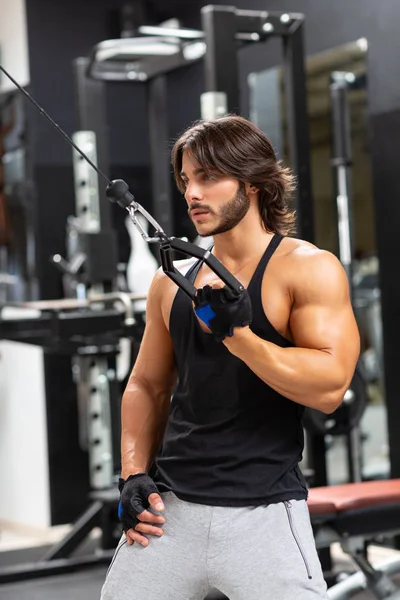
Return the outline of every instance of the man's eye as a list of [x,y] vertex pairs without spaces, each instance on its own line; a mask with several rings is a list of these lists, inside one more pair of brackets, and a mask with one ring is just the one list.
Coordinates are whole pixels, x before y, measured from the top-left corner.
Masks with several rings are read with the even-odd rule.
[[187,187],[188,184],[188,180],[184,179],[181,180],[184,187]]

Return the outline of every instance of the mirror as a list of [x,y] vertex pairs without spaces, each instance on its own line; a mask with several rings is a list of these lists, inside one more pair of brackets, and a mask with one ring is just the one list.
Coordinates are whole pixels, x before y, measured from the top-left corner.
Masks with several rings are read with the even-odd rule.
[[[351,163],[348,167],[349,185],[348,190],[353,238],[352,282],[353,288],[353,305],[362,340],[361,364],[364,368],[369,402],[359,427],[361,443],[361,470],[363,479],[377,479],[389,476],[389,463],[383,381],[383,369],[380,294],[378,278],[379,268],[375,243],[369,129],[368,120],[367,59],[368,42],[365,38],[308,57],[305,64],[310,141],[312,188],[314,198],[315,244],[341,257],[338,230],[337,187],[337,174],[333,161],[333,151],[332,82],[342,78],[346,85],[346,100],[348,111],[348,133],[351,152]],[[290,164],[286,134],[285,95],[283,68],[279,66],[249,76],[250,98],[250,117],[270,138],[279,156]],[[348,448],[345,438],[327,436],[327,467],[329,484],[342,483],[348,481]]]

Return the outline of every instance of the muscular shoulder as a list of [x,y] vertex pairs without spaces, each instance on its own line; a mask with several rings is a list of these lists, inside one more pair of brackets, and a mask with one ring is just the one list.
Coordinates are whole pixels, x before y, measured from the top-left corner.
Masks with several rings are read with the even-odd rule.
[[324,297],[328,295],[336,299],[348,296],[348,283],[347,276],[338,258],[330,252],[319,248],[307,242],[293,238],[287,239],[286,250],[283,259],[286,264],[286,272],[289,279],[293,299],[299,301],[315,300],[319,297]]

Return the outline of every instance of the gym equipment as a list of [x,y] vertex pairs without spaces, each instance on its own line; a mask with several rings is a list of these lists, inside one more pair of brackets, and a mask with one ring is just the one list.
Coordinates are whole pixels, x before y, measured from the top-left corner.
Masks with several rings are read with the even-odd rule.
[[240,105],[238,55],[237,37],[238,33],[247,38],[242,44],[259,43],[274,37],[282,39],[284,72],[287,91],[287,114],[289,154],[291,159],[291,166],[297,176],[297,188],[294,203],[296,210],[299,236],[313,243],[314,235],[313,202],[311,189],[309,140],[307,119],[303,40],[304,32],[304,15],[297,13],[284,13],[248,10],[239,10],[234,7],[206,6],[201,11],[206,45],[205,64],[205,77],[206,91],[202,98],[203,116],[221,116],[224,111],[231,113],[237,111]]
[[35,242],[33,234],[34,192],[31,169],[32,167],[29,149],[29,139],[30,131],[27,122],[27,117],[22,95],[17,91],[0,100],[0,293],[3,301],[19,301],[37,298],[37,290],[35,256]]
[[[74,158],[74,171],[76,187],[76,217],[70,217],[67,229],[67,259],[55,254],[52,262],[63,271],[64,291],[68,299],[5,307],[1,313],[0,334],[5,339],[16,340],[41,346],[48,353],[71,356],[72,375],[77,387],[80,447],[88,452],[90,486],[93,491],[90,505],[74,524],[70,533],[50,550],[39,564],[17,566],[12,573],[3,573],[5,579],[12,577],[20,579],[39,573],[43,575],[79,568],[88,564],[94,565],[111,558],[110,550],[114,548],[117,540],[114,530],[118,524],[107,497],[107,490],[115,485],[115,472],[119,467],[119,401],[120,395],[116,373],[116,360],[120,350],[120,338],[126,339],[134,344],[143,335],[143,322],[135,319],[134,304],[146,300],[143,294],[128,294],[113,291],[116,274],[116,243],[107,213],[108,203],[101,202],[97,177],[76,152]],[[102,528],[101,550],[96,556],[86,556],[78,560],[70,554],[97,525]],[[85,131],[76,133],[74,139],[83,145],[93,164],[103,157],[98,155],[94,132]],[[41,311],[33,319],[25,319],[25,309]],[[13,318],[7,318],[7,313],[14,312]]]
[[[70,571],[80,568],[109,562],[115,547],[117,522],[113,503],[109,502],[110,493],[108,487],[113,489],[114,458],[118,455],[119,392],[115,375],[115,358],[119,351],[119,340],[124,337],[133,340],[141,339],[143,332],[142,324],[134,318],[133,303],[145,299],[142,295],[115,292],[94,295],[85,299],[68,299],[21,303],[2,307],[0,314],[0,338],[37,345],[52,353],[63,354],[74,357],[73,369],[78,387],[79,410],[81,417],[80,429],[82,446],[88,449],[92,492],[88,495],[92,501],[86,511],[77,519],[69,533],[49,550],[39,563],[22,565],[0,570],[0,583]],[[94,527],[101,527],[100,547],[94,555],[75,557],[71,554],[90,533]],[[38,313],[32,315],[32,309]]]
[[328,415],[320,411],[312,410],[306,410],[304,417],[304,425],[308,431],[321,435],[347,435],[353,428],[357,426],[365,410],[368,400],[364,378],[361,373],[360,367],[358,367],[355,372],[353,379],[349,388],[346,392],[341,406],[333,413]]
[[9,245],[11,240],[8,208],[4,191],[5,184],[4,177],[4,169],[3,164],[5,152],[5,139],[14,126],[14,116],[12,113],[7,122],[4,122],[4,113],[8,103],[11,101],[9,99],[0,106],[0,247],[6,247]]
[[[391,580],[389,576],[400,573],[400,561],[397,559],[389,561],[378,569],[373,568],[366,555],[366,543],[370,543],[374,538],[385,534],[394,535],[400,531],[400,480],[354,483],[345,485],[310,489],[309,505],[318,549],[327,548],[335,539],[340,542],[343,550],[350,555],[360,571],[331,587],[328,593],[331,600],[346,600],[351,598],[358,592],[369,588],[376,598],[395,600],[400,599],[400,589]],[[333,123],[333,154],[332,165],[335,177],[337,197],[339,247],[340,259],[348,275],[353,302],[358,291],[355,289],[353,277],[353,259],[352,218],[350,201],[351,195],[351,148],[349,114],[347,91],[351,85],[360,85],[360,81],[352,73],[333,73],[330,87]],[[349,475],[355,481],[361,481],[360,440],[358,427],[363,411],[361,405],[354,416],[352,429],[347,432],[347,438]],[[357,372],[363,370],[359,364]]]
[[[354,246],[353,221],[351,198],[351,168],[352,162],[350,120],[350,112],[347,94],[349,82],[354,82],[356,78],[349,77],[348,73],[333,72],[330,86],[332,113],[333,143],[333,154],[331,163],[334,171],[336,186],[336,197],[338,224],[339,256],[348,277],[351,297],[354,303],[353,261],[354,257]],[[350,481],[361,481],[362,477],[361,470],[361,445],[360,432],[358,426],[364,411],[359,410],[359,419],[349,431],[346,436],[348,456],[348,464]]]
[[[351,298],[354,299],[353,267],[354,249],[353,219],[351,197],[351,175],[352,155],[351,148],[350,115],[347,93],[349,79],[348,74],[336,72],[332,74],[330,87],[332,114],[333,146],[331,163],[334,173],[336,188],[336,200],[338,224],[339,257],[348,277]],[[360,433],[358,425],[364,412],[361,408],[358,413],[359,419],[346,434],[348,458],[349,481],[361,481],[361,446]],[[364,410],[367,405],[364,401]]]
[[[366,257],[358,261],[354,260],[349,261],[349,250],[353,257],[352,249],[343,244],[342,260],[352,284],[351,289],[353,303],[361,335],[366,338],[369,347],[367,353],[360,355],[367,381],[378,381],[382,379],[383,372],[382,324],[381,313],[379,279],[379,264],[376,256]],[[342,237],[346,235],[347,229],[352,230],[352,212],[349,208],[347,199],[351,196],[351,181],[353,165],[351,147],[351,130],[356,126],[350,122],[351,98],[350,94],[359,92],[366,89],[367,83],[366,73],[357,74],[353,72],[334,71],[331,77],[330,91],[333,117],[335,153],[332,163],[338,192],[337,203],[337,208],[339,227],[342,232]]]
[[170,175],[167,163],[159,159],[168,148],[159,141],[168,139],[166,74],[173,70],[203,59],[205,72],[205,91],[200,98],[202,119],[216,118],[239,111],[240,103],[238,72],[239,52],[243,47],[264,42],[274,37],[282,38],[287,89],[288,138],[292,167],[296,174],[298,182],[295,201],[300,237],[314,242],[313,212],[310,173],[303,44],[304,26],[304,14],[235,9],[235,7],[207,5],[201,9],[202,31],[183,28],[173,23],[166,26],[147,26],[139,23],[135,36],[101,42],[91,50],[87,72],[88,77],[103,81],[130,81],[138,85],[147,82],[149,93],[149,110],[151,161],[153,189],[153,214],[166,231],[172,230],[172,204],[170,190]]
[[[330,98],[330,84],[332,71],[345,67],[353,69],[355,73],[365,73],[367,40],[361,38],[355,42],[339,46],[306,58],[305,71],[307,84],[308,120],[310,131],[311,153],[313,163],[324,166],[322,170],[319,165],[313,177],[313,188],[318,200],[315,204],[316,236],[314,242],[335,252],[337,242],[336,193],[335,189],[330,190],[330,185],[336,188],[337,174],[326,160],[326,153],[332,153],[332,102]],[[339,474],[346,477],[347,473],[343,473],[342,462],[333,464],[331,459],[345,444],[344,440],[330,437],[337,432],[345,436],[363,415],[363,401],[358,405],[356,395],[347,393],[345,402],[335,414],[327,415],[307,410],[305,416],[307,453],[306,460],[314,473],[312,480],[314,485],[325,485]],[[282,70],[279,66],[252,73],[249,78],[250,94],[250,113],[252,118],[272,139],[280,157],[284,157],[287,153],[285,107],[285,89]],[[352,132],[362,130],[362,141],[365,145],[365,104],[366,94],[364,90],[350,96],[351,107],[357,106],[357,114],[352,116]],[[371,369],[366,370],[367,365],[361,359],[358,374],[365,380],[366,386],[370,381]],[[359,288],[359,280],[357,280],[353,304],[355,308],[361,295],[364,304],[364,294]],[[334,219],[326,219],[327,205],[331,206]],[[356,147],[356,153],[365,151],[365,146]],[[363,172],[358,172],[359,178],[368,181]],[[371,388],[367,388],[361,398],[368,396]],[[348,417],[352,421],[345,426],[345,421]],[[376,300],[372,311],[376,314]],[[331,181],[329,177],[329,168],[332,174]],[[354,122],[354,116],[358,116],[358,121]],[[377,291],[374,289],[369,297]]]
[[400,589],[391,580],[389,576],[400,573],[400,558],[393,559],[375,569],[369,561],[365,551],[365,543],[385,534],[394,535],[400,533],[400,479],[384,481],[355,483],[310,489],[308,502],[317,548],[321,549],[329,547],[333,542],[340,542],[342,548],[352,559],[360,571],[329,588],[328,595],[333,600],[350,600],[357,592],[367,589],[379,600],[400,600]]
[[364,367],[364,371],[368,382],[374,382],[381,385],[383,377],[383,358],[381,304],[379,282],[379,275],[378,271],[379,267],[377,258],[374,256],[359,261],[354,270],[353,280],[354,284],[354,308],[362,339],[366,344],[367,348],[360,357]]
[[[348,73],[333,72],[330,87],[332,115],[333,145],[331,162],[335,180],[338,229],[339,257],[348,277],[351,297],[354,300],[353,267],[354,247],[353,238],[351,196],[351,145],[349,108],[347,98],[348,84],[356,78],[350,78]],[[313,409],[305,409],[305,426],[312,432],[322,435],[346,435],[349,480],[354,482],[361,481],[361,447],[360,434],[358,426],[364,413],[368,400],[363,367],[359,362],[352,383],[344,398],[342,405],[331,415],[321,415]]]
[[[134,200],[134,196],[130,192],[128,186],[123,180],[117,180],[111,181],[96,165],[38,104],[26,90],[20,86],[6,70],[0,64],[0,69],[49,121],[76,151],[95,171],[107,184],[106,195],[111,202],[119,204],[123,208],[127,210],[133,222],[140,232],[144,240],[149,243],[159,243],[162,268],[166,275],[176,283],[192,300],[196,296],[197,289],[173,266],[172,250],[176,250],[190,256],[202,259],[228,287],[234,295],[239,295],[243,288],[239,281],[208,251],[188,242],[178,239],[168,237],[158,222],[138,203]],[[92,233],[84,237],[86,250],[92,242],[97,244],[96,249],[100,249],[107,240],[101,239],[103,234],[97,234],[94,238]],[[151,236],[147,233],[136,216],[136,212],[140,213],[156,231]],[[84,254],[85,257],[94,257],[97,253],[92,251]],[[68,265],[65,269],[70,272],[72,267]],[[59,258],[57,262],[62,263]],[[93,270],[97,269],[95,264]]]

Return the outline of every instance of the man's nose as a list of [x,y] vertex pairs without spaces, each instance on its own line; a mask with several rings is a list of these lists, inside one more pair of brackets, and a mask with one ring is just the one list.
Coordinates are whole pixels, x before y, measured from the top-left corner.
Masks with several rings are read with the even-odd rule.
[[202,195],[201,187],[195,182],[189,182],[187,185],[185,192],[185,198],[190,208],[191,203],[201,200],[203,196]]

